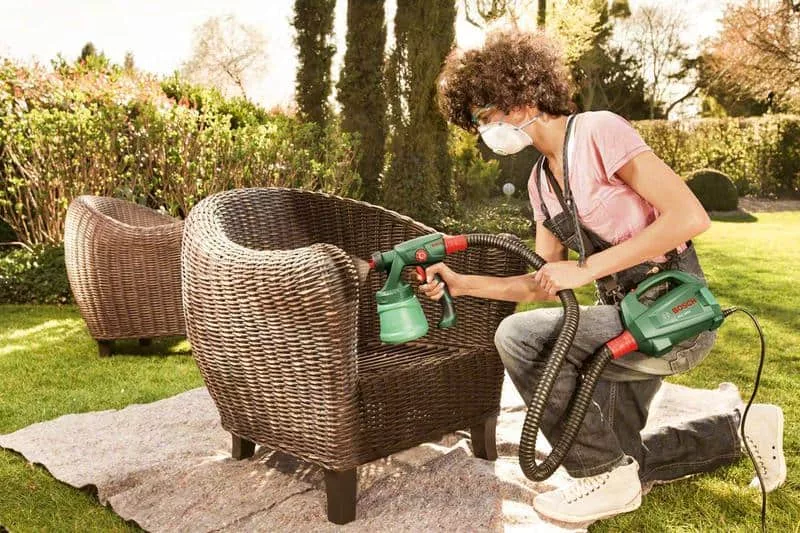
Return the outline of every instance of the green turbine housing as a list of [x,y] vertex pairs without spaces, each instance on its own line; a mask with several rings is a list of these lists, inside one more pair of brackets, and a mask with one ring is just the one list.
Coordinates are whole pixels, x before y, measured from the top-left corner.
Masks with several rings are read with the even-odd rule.
[[[636,289],[625,296],[620,304],[622,319],[625,327],[634,337],[638,345],[638,351],[653,356],[659,357],[671,351],[675,345],[704,331],[717,329],[722,323],[724,319],[723,313],[715,298],[706,285],[697,277],[681,271],[671,270],[654,275],[643,281]],[[675,286],[649,306],[640,302],[641,295],[652,287],[669,280]]]

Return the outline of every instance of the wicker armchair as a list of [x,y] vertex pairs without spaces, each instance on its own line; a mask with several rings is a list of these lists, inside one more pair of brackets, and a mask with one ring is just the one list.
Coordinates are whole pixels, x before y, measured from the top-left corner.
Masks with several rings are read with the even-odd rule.
[[[352,256],[366,260],[375,250],[386,250],[401,241],[435,231],[411,219],[370,204],[316,192],[279,188],[229,190],[207,198],[193,208],[186,220],[182,258],[184,308],[192,351],[226,430],[232,433],[232,457],[239,459],[253,456],[255,443],[283,451],[325,468],[328,520],[342,524],[355,519],[358,466],[459,429],[471,428],[473,451],[479,458],[496,459],[495,432],[504,369],[492,341],[498,323],[515,309],[513,303],[462,297],[457,299],[458,326],[439,331],[433,322],[428,336],[404,345],[381,345],[375,297],[386,277],[374,271],[360,280]],[[520,259],[498,250],[474,249],[453,256],[446,261],[460,272],[515,276],[526,271]],[[439,304],[423,297],[421,302],[428,317],[438,320]],[[416,284],[412,269],[406,269],[405,279]]]
[[72,293],[91,335],[97,340],[100,356],[110,356],[114,339],[138,338],[141,345],[147,345],[153,337],[185,335],[180,285],[180,252],[183,222],[136,204],[112,198],[91,196],[81,196],[74,199],[69,206],[65,226],[65,260]]

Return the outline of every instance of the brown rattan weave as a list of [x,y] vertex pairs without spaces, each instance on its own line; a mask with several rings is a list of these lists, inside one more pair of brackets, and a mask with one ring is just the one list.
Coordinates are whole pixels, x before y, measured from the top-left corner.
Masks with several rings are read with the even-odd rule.
[[[438,330],[439,303],[419,297],[432,326],[427,337],[402,345],[381,345],[375,296],[386,276],[372,271],[361,284],[351,256],[367,260],[371,253],[435,230],[399,214],[367,203],[316,192],[282,188],[234,189],[204,199],[189,214],[184,232],[182,262],[184,308],[192,350],[209,391],[220,413],[223,427],[234,435],[234,455],[242,455],[242,443],[253,442],[283,451],[338,473],[459,429],[480,427],[498,414],[504,369],[494,346],[494,333],[500,321],[514,310],[514,303],[457,297],[458,325],[452,329]],[[492,275],[519,275],[526,269],[518,257],[499,250],[471,249],[449,257],[446,262],[459,272]],[[416,285],[413,269],[408,268],[404,278]],[[329,483],[329,517],[334,496]],[[494,424],[490,428],[493,448]]]
[[92,336],[101,343],[115,339],[160,337],[185,334],[180,285],[180,252],[183,222],[140,205],[112,198],[92,196],[81,196],[74,199],[69,206],[65,226],[65,259],[69,281],[74,298]]

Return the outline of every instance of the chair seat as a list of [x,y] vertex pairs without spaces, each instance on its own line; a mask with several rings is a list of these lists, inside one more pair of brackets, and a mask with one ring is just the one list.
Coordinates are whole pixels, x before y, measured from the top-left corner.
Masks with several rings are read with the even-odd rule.
[[497,401],[487,403],[497,408],[503,373],[502,364],[496,352],[486,347],[460,347],[413,342],[400,345],[373,344],[361,348],[358,355],[358,376],[363,434],[362,460],[371,460],[421,443],[459,429],[466,429],[476,422],[494,413],[486,412],[487,396],[497,396]]

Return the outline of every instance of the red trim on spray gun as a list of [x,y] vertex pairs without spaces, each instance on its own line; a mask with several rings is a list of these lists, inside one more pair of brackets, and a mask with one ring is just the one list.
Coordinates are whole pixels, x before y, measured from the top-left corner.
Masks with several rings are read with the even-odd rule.
[[444,241],[446,254],[450,254],[461,251],[466,250],[468,247],[467,239],[465,235],[458,235],[456,236],[444,237],[443,239]]
[[617,337],[607,342],[606,345],[612,353],[614,359],[618,359],[625,355],[638,349],[638,343],[632,334],[626,330]]

